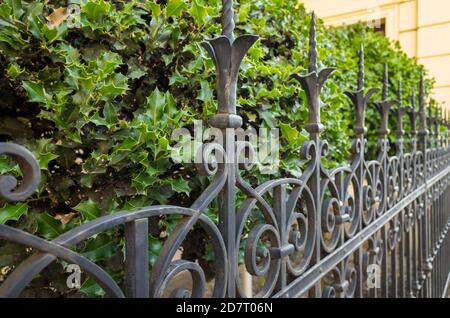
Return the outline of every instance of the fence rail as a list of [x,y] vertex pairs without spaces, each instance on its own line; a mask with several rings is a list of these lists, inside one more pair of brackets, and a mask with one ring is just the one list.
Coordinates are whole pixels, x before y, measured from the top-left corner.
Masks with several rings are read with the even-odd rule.
[[[301,156],[307,163],[300,179],[289,178],[267,181],[254,189],[239,173],[251,164],[239,164],[237,158],[243,153],[253,152],[250,143],[237,148],[236,131],[244,122],[236,111],[236,88],[241,60],[258,37],[251,35],[234,38],[233,3],[229,0],[222,0],[222,35],[202,44],[216,64],[218,112],[211,120],[211,125],[223,131],[223,143],[211,145],[200,149],[216,156],[220,153],[225,159],[223,163],[211,160],[198,168],[211,176],[211,182],[191,207],[165,206],[149,206],[133,212],[122,212],[104,216],[73,229],[50,241],[6,225],[0,225],[0,238],[33,248],[36,252],[15,268],[0,286],[0,297],[18,297],[36,275],[58,258],[78,265],[112,297],[163,297],[175,277],[182,272],[190,272],[192,285],[175,289],[169,295],[175,297],[204,297],[208,285],[202,268],[196,262],[174,258],[193,225],[200,225],[208,235],[214,252],[214,276],[211,297],[244,297],[238,258],[240,246],[244,246],[245,270],[260,282],[254,297],[445,297],[449,286],[450,258],[450,145],[448,137],[439,134],[439,125],[450,127],[448,121],[426,112],[423,78],[420,83],[419,108],[404,105],[400,85],[398,100],[388,100],[388,70],[386,66],[381,101],[375,103],[380,115],[378,154],[376,160],[368,160],[365,155],[368,146],[364,124],[366,108],[375,89],[364,90],[364,54],[361,48],[356,92],[346,92],[355,108],[355,138],[353,142],[351,164],[330,171],[324,168],[321,160],[327,156],[328,143],[319,136],[325,128],[320,119],[320,92],[333,69],[325,68],[318,71],[315,15],[311,20],[308,74],[294,76],[305,91],[308,100],[309,120],[305,128],[311,137],[302,147]],[[74,250],[77,244],[99,233],[123,225],[125,229],[125,282],[124,291],[105,270]],[[0,176],[0,199],[13,202],[23,200],[34,192],[40,180],[39,167],[32,154],[22,147],[11,143],[0,143],[0,153],[15,158],[23,172],[23,179],[17,189],[17,180],[11,176]],[[150,272],[148,261],[148,218],[177,214],[183,217],[163,245],[161,252]],[[395,156],[389,156],[389,115],[397,118]],[[214,200],[218,200],[218,225],[209,218],[203,212]],[[411,153],[405,153],[403,122],[407,118],[410,124]],[[237,189],[247,196],[241,205],[236,202]]]

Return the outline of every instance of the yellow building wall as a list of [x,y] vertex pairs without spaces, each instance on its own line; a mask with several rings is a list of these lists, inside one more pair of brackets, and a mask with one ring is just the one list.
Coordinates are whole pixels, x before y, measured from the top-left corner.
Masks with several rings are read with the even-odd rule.
[[436,80],[436,87],[434,91],[435,98],[450,109],[450,0],[302,0],[308,10],[314,10],[321,19],[328,25],[352,24],[361,21],[369,21],[382,18],[386,19],[386,36],[401,43],[402,47],[409,56],[414,57],[429,70],[431,74]]

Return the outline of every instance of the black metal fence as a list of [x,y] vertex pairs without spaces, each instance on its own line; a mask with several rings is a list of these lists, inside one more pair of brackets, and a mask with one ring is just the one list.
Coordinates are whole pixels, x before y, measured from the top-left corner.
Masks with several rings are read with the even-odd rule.
[[[320,91],[333,69],[328,68],[318,71],[315,32],[315,18],[313,14],[310,35],[309,67],[307,75],[296,76],[308,97],[309,119],[306,129],[311,139],[303,144],[301,157],[308,162],[300,178],[272,180],[254,188],[240,176],[241,169],[247,169],[249,164],[238,164],[239,151],[252,152],[251,145],[246,143],[243,149],[236,149],[236,129],[242,126],[243,120],[236,112],[236,87],[240,63],[257,37],[249,35],[234,39],[232,0],[223,0],[222,35],[203,44],[214,61],[217,69],[218,114],[211,120],[212,126],[223,130],[223,145],[209,145],[201,150],[224,154],[225,162],[207,161],[200,169],[212,176],[210,184],[190,208],[174,206],[150,206],[134,212],[122,212],[98,218],[69,231],[51,241],[46,240],[6,225],[0,225],[0,238],[33,248],[36,252],[14,269],[0,286],[0,297],[18,297],[30,281],[57,258],[78,265],[112,297],[160,297],[167,294],[167,289],[179,273],[187,271],[193,280],[188,286],[174,289],[169,295],[176,297],[204,297],[208,285],[203,270],[198,263],[174,257],[194,225],[200,225],[207,233],[214,252],[214,277],[210,293],[212,297],[245,297],[239,272],[238,257],[240,246],[244,246],[245,271],[256,278],[255,297],[446,297],[450,267],[450,184],[450,156],[449,139],[439,134],[439,125],[450,127],[447,121],[426,113],[423,79],[420,84],[419,109],[403,106],[400,89],[398,101],[388,100],[388,68],[383,85],[382,101],[375,103],[381,118],[377,159],[371,161],[364,157],[367,146],[364,123],[366,107],[374,89],[365,93],[363,53],[361,49],[357,91],[347,93],[355,107],[356,120],[351,165],[329,171],[323,167],[321,160],[327,156],[328,143],[319,136],[324,128],[320,120]],[[96,234],[118,226],[124,226],[126,258],[124,292],[105,270],[75,251],[76,245]],[[16,190],[17,180],[11,176],[0,176],[0,198],[9,201],[19,201],[27,198],[36,189],[40,176],[39,167],[32,154],[22,147],[11,143],[0,143],[0,153],[14,157],[22,169],[24,179]],[[174,214],[184,216],[165,242],[156,262],[150,272],[148,260],[148,218]],[[388,156],[388,118],[391,112],[397,119],[395,156]],[[410,122],[411,153],[404,152],[402,123],[407,117]],[[214,200],[218,200],[218,225],[209,218],[203,212]],[[238,188],[247,198],[240,206],[235,202]],[[260,214],[259,222],[248,222],[252,213]]]

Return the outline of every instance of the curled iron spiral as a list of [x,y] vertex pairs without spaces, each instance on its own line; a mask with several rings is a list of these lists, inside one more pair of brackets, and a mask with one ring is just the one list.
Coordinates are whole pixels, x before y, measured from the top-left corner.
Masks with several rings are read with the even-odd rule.
[[0,176],[0,199],[10,202],[15,202],[27,199],[35,191],[39,184],[41,175],[39,165],[33,154],[28,150],[22,146],[16,144],[0,142],[0,155],[6,155],[12,157],[18,164],[22,172],[23,177],[18,187],[18,181],[15,176],[9,175],[4,175]]

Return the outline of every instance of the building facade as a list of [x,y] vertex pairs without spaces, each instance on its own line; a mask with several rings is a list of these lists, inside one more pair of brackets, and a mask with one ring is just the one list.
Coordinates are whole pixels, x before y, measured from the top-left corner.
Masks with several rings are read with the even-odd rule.
[[310,10],[314,10],[320,18],[324,20],[326,25],[333,25],[350,24],[360,22],[374,23],[377,28],[391,39],[400,41],[403,49],[410,57],[416,57],[419,63],[424,65],[436,80],[436,84],[433,97],[450,109],[450,0],[340,0],[304,0],[305,7]]

